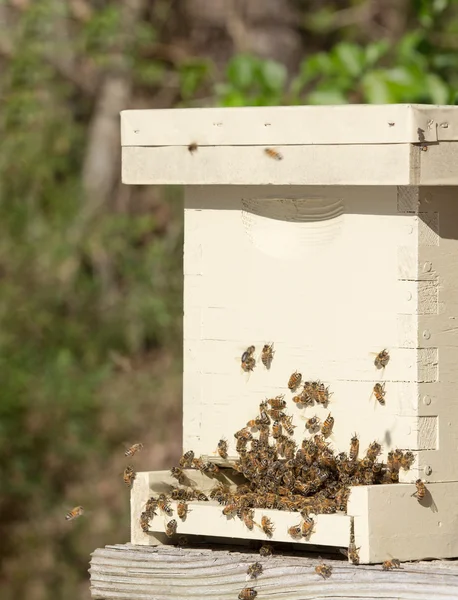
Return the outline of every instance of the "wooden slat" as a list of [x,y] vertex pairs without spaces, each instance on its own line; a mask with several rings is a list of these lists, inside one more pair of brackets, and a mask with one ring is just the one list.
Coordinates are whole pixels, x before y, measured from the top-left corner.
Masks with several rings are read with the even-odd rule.
[[[324,580],[315,573],[314,568],[320,561],[315,558],[293,555],[261,558],[258,553],[207,549],[209,548],[143,547],[127,545],[106,546],[95,551],[92,556],[90,571],[91,577],[91,591],[93,599],[118,600],[163,600],[184,599],[234,600],[245,586],[254,586],[258,593],[258,598],[268,598],[286,600],[309,600],[328,599],[350,600],[358,599],[371,600],[379,598],[386,600],[455,600],[458,596],[458,564],[454,562],[442,562],[438,561],[404,564],[402,570],[384,572],[380,566],[353,566],[344,561],[325,559],[326,564],[332,565],[333,573],[329,580]],[[254,583],[247,582],[246,570],[255,560],[262,563],[264,571]]]

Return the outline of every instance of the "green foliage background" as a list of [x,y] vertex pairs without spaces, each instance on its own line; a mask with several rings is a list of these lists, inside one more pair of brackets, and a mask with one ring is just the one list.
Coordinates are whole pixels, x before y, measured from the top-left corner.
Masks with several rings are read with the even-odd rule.
[[[296,2],[304,18],[297,25],[311,48],[295,73],[276,61],[247,54],[235,54],[220,71],[209,56],[184,56],[170,62],[151,51],[164,43],[173,2],[156,1],[152,11],[138,20],[128,39],[123,28],[122,2],[91,2],[86,17],[74,18],[71,2],[48,0],[11,3],[13,24],[7,31],[11,46],[0,48],[0,337],[0,522],[1,596],[6,600],[22,597],[51,600],[89,597],[86,571],[91,550],[108,543],[122,543],[128,540],[128,498],[120,478],[124,466],[122,441],[144,441],[148,446],[137,468],[150,469],[170,465],[180,450],[175,438],[180,426],[182,209],[180,190],[150,190],[153,201],[136,189],[130,203],[105,205],[85,217],[88,198],[81,180],[91,121],[97,102],[97,90],[88,95],[78,82],[59,71],[49,56],[70,49],[79,62],[102,77],[110,74],[120,54],[135,95],[152,104],[163,89],[173,86],[169,106],[371,103],[456,103],[458,86],[458,5],[453,0],[413,0],[407,3],[404,32],[396,40],[370,39],[355,25],[336,26],[336,17],[343,2],[323,2],[312,11],[306,0]],[[64,522],[65,511],[79,503],[90,509],[86,517],[70,525]],[[55,39],[55,20],[69,20],[69,39]],[[353,7],[363,5],[365,0],[348,3]],[[123,194],[119,185],[112,194]]]

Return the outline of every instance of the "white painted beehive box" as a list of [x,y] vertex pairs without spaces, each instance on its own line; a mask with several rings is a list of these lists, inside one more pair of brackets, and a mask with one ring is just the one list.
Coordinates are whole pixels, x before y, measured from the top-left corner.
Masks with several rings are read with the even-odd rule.
[[[236,459],[234,433],[256,416],[260,400],[285,393],[298,444],[306,434],[301,415],[325,417],[330,410],[335,419],[332,443],[337,452],[348,451],[350,438],[356,431],[362,451],[375,439],[383,445],[383,457],[396,448],[413,451],[416,459],[411,471],[401,472],[400,484],[352,487],[347,514],[319,515],[314,535],[303,545],[348,546],[352,530],[362,563],[379,562],[395,556],[401,560],[458,557],[458,186],[458,107],[410,105],[360,106],[153,110],[123,111],[122,116],[122,171],[124,184],[185,185],[183,449],[214,458],[217,441],[223,436],[229,441],[229,458]],[[178,533],[245,539],[267,539],[260,531],[249,532],[240,521],[225,521],[218,506],[197,502],[185,523],[180,523]],[[163,541],[163,523],[157,518],[148,535],[138,527],[138,517],[152,491],[166,491],[173,480],[163,473],[138,473],[132,496],[132,543],[145,544]],[[298,409],[287,386],[290,374],[297,369],[305,380],[321,380],[333,391],[329,408]],[[273,541],[288,541],[286,527],[297,522],[297,513],[276,515],[277,529]],[[249,375],[240,370],[240,356],[250,344],[256,346],[257,365]],[[425,481],[432,500],[425,506],[412,497],[417,477]],[[268,371],[258,358],[263,344],[274,342],[275,357]],[[371,393],[375,382],[385,383],[385,406],[379,404]],[[374,357],[386,348],[391,358],[384,370],[375,368]],[[265,151],[273,148],[280,161]]]

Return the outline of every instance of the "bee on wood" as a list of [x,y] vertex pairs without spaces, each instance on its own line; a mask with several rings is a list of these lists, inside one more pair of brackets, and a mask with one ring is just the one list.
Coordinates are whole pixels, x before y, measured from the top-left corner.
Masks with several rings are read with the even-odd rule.
[[182,470],[183,469],[181,469],[177,467],[172,467],[170,471],[171,476],[177,479],[178,483],[181,485],[185,485],[185,484],[187,480],[186,476]]
[[329,578],[331,576],[332,572],[332,567],[328,565],[322,563],[322,564],[316,566],[315,568],[315,572],[319,575],[325,579]]
[[254,370],[256,363],[256,361],[254,357],[248,357],[246,361],[242,362],[242,367],[243,371],[248,372],[250,372]]
[[262,446],[267,446],[269,442],[269,427],[267,426],[263,426],[260,431],[259,440],[259,444]]
[[124,483],[129,487],[131,487],[136,477],[136,473],[135,472],[131,466],[127,466],[125,470],[124,469],[123,477]]
[[269,415],[275,420],[281,420],[286,416],[284,412],[282,410],[276,409],[271,409],[267,410],[268,415]]
[[165,494],[161,494],[158,498],[157,503],[158,508],[168,516],[172,516],[173,515],[173,511],[170,506],[169,502],[166,495]]
[[188,148],[187,148],[191,155],[193,155],[193,153],[197,151],[198,147],[198,144],[195,142],[193,142],[188,145]]
[[326,386],[322,383],[318,383],[318,386],[315,392],[314,396],[316,401],[326,407],[328,405],[329,401],[329,388],[325,387]]
[[302,537],[302,531],[301,524],[297,525],[296,525],[289,527],[287,531],[290,536],[294,538],[297,538]]
[[180,519],[185,520],[187,516],[188,512],[190,512],[190,510],[187,503],[183,501],[180,501],[177,506],[177,512],[178,516]]
[[147,511],[145,511],[141,513],[140,518],[140,525],[143,532],[148,533],[149,529],[149,523],[150,517]]
[[286,407],[286,402],[284,399],[284,395],[279,395],[274,398],[270,399],[267,400],[267,403],[274,409],[282,409]]
[[424,499],[425,497],[427,488],[421,479],[417,479],[415,483],[416,487],[416,490],[412,496],[416,496],[417,500],[420,501]]
[[251,345],[244,351],[241,357],[241,361],[242,367],[245,370],[252,370],[244,368],[244,364],[245,364],[251,359],[253,359],[253,355],[255,351],[255,346]]
[[238,508],[238,507],[237,503],[231,502],[233,503],[228,504],[223,508],[222,513],[225,516],[232,516],[237,512]]
[[169,537],[172,537],[177,531],[177,522],[174,518],[167,523],[165,530],[165,534]]
[[205,471],[206,466],[204,461],[203,461],[201,457],[197,458],[194,458],[192,461],[192,467],[199,470],[202,473],[206,472]]
[[352,564],[359,565],[360,560],[359,555],[359,548],[356,548],[355,544],[354,543],[350,543],[350,544],[347,551],[347,549],[340,549],[341,553],[345,555],[349,560]]
[[261,563],[257,562],[254,563],[248,567],[247,571],[247,575],[251,578],[256,578],[263,573],[263,568]]
[[375,461],[381,452],[381,445],[377,442],[375,441],[370,444],[368,449],[366,453],[366,458],[370,461]]
[[184,453],[179,462],[179,466],[182,468],[191,468],[195,456],[193,451],[191,450],[190,450],[185,453]]
[[234,437],[237,439],[242,439],[246,441],[247,442],[252,440],[253,438],[252,434],[249,432],[247,427],[246,427],[234,433]]
[[273,357],[274,352],[273,351],[273,344],[265,344],[263,347],[261,357],[262,362],[264,366],[268,369],[270,368]]
[[239,600],[251,600],[257,597],[257,592],[254,588],[250,587],[245,587],[247,588],[242,589],[238,596]]
[[83,515],[84,514],[84,510],[82,506],[76,506],[66,514],[65,519],[69,521],[73,520]]
[[267,536],[271,537],[274,531],[274,525],[271,520],[271,519],[264,515],[261,519],[261,527],[263,531]]
[[359,440],[356,433],[355,433],[351,439],[351,441],[349,453],[349,459],[353,461],[357,459],[359,451]]
[[265,148],[264,151],[265,153],[268,157],[276,160],[279,161],[283,159],[283,157],[276,149],[270,148]]
[[305,426],[310,432],[314,432],[320,429],[320,419],[315,415],[307,420]]
[[292,391],[296,390],[299,385],[300,385],[302,378],[302,374],[296,371],[290,376],[290,377],[288,381],[288,388]]
[[266,544],[268,543],[261,545],[260,549],[259,550],[260,556],[266,557],[268,556],[272,556],[273,554],[273,546],[270,544]]
[[334,423],[334,419],[331,415],[331,413],[329,413],[326,419],[322,425],[321,428],[321,434],[324,436],[328,436],[331,434],[333,427]]
[[137,452],[141,451],[144,445],[141,443],[136,443],[131,446],[126,450],[124,455],[127,457],[129,457],[134,456]]
[[250,531],[253,530],[254,526],[254,511],[251,509],[247,508],[242,510],[242,519],[245,525]]
[[[267,413],[267,409],[262,403],[260,406],[260,413],[259,421],[260,425],[265,426],[266,426],[270,425],[271,421]],[[261,407],[262,405],[263,407],[262,409]]]
[[379,352],[374,360],[374,364],[378,370],[386,367],[390,359],[389,353],[388,353],[387,349],[383,349],[383,350]]
[[308,516],[306,516],[303,521],[301,527],[302,537],[307,538],[313,533],[314,521],[314,519],[313,519]]
[[280,422],[278,420],[274,422],[272,426],[272,437],[275,439],[277,439],[281,437],[282,435],[282,426]]
[[204,472],[206,474],[214,475],[218,473],[219,473],[219,469],[217,465],[211,462],[207,462],[205,463]]
[[219,440],[217,448],[217,451],[219,455],[222,459],[227,459],[228,455],[228,441],[223,438]]
[[286,431],[290,436],[294,434],[294,430],[296,426],[292,425],[292,421],[293,417],[284,415],[281,420],[283,426]]
[[158,506],[158,501],[155,497],[150,497],[146,503],[145,507],[145,511],[152,519],[152,517],[157,515],[156,510]]
[[196,491],[196,499],[199,501],[209,501],[208,497],[202,492],[197,490]]
[[382,570],[387,571],[395,569],[400,569],[402,568],[399,559],[394,558],[389,560],[384,561],[382,565]]
[[404,454],[400,460],[400,463],[401,467],[405,470],[409,470],[413,464],[415,460],[415,455],[411,452],[409,451]]
[[376,383],[373,389],[373,393],[376,399],[381,405],[385,405],[386,401],[385,400],[385,384]]

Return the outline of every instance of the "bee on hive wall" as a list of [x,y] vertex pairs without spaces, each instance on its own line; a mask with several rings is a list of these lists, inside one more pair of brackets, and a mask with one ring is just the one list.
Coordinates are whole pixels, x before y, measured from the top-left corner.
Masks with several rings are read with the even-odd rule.
[[320,429],[320,420],[316,415],[306,420],[305,428],[308,429],[310,433],[314,433]]
[[179,462],[179,466],[182,468],[191,468],[194,457],[195,456],[194,451],[190,450],[185,453],[184,453]]
[[220,439],[218,443],[217,450],[218,453],[221,458],[226,459],[228,458],[228,443],[226,439],[222,438],[223,439]]
[[265,153],[268,157],[276,160],[279,161],[283,159],[283,157],[276,149],[272,148],[265,148],[264,151]]
[[190,512],[190,510],[187,503],[183,501],[180,501],[177,506],[177,512],[178,516],[180,519],[185,520],[187,516],[188,512]]
[[136,473],[135,472],[131,466],[127,466],[125,470],[124,469],[123,477],[124,483],[129,487],[131,487],[136,477]]
[[352,436],[351,441],[349,455],[349,459],[353,461],[357,459],[359,451],[359,440],[356,433]]
[[271,519],[264,515],[261,519],[261,527],[263,531],[266,535],[270,537],[273,534],[274,530],[274,526],[271,520]]
[[381,405],[385,405],[385,384],[376,383],[373,389],[373,393],[376,399]]
[[157,501],[157,505],[160,510],[165,513],[169,517],[173,515],[173,510],[171,509],[170,504],[166,495],[164,494],[160,494]]
[[263,347],[261,356],[261,360],[264,366],[269,370],[273,359],[274,352],[273,349],[273,343],[271,344],[265,344]]
[[296,525],[289,527],[287,531],[290,536],[296,539],[302,537],[302,529],[301,524],[297,525]]
[[176,467],[172,467],[170,472],[172,477],[176,478],[179,484],[184,486],[187,480],[187,479],[184,473],[180,468]]
[[131,445],[125,452],[125,456],[128,457],[134,456],[137,452],[141,451],[144,446],[142,443],[138,443]]
[[169,537],[172,537],[177,531],[177,522],[174,518],[167,523],[165,530],[165,534]]
[[288,381],[288,388],[292,391],[296,390],[299,385],[300,385],[302,378],[302,374],[296,371],[290,376],[290,377]]
[[374,360],[374,364],[378,370],[386,367],[390,359],[389,353],[388,353],[387,349],[383,349],[383,350],[379,352]]
[[303,520],[301,528],[302,537],[307,538],[313,533],[314,521],[314,519],[308,516],[305,516]]
[[256,361],[253,355],[255,351],[255,346],[251,345],[244,351],[241,357],[241,367],[243,371],[248,372],[253,371],[256,365]]
[[425,485],[422,481],[421,479],[417,479],[415,483],[416,487],[416,491],[411,495],[416,497],[418,501],[420,501],[424,499],[426,494],[427,489]]
[[66,520],[70,521],[75,519],[83,515],[84,514],[84,510],[82,506],[76,506],[66,514]]
[[334,417],[331,416],[331,413],[329,413],[326,419],[322,425],[321,430],[322,435],[328,437],[331,433],[333,428],[334,422]]
[[141,513],[140,520],[140,524],[141,528],[144,533],[148,533],[149,529],[149,522],[150,518],[148,512],[145,511]]

